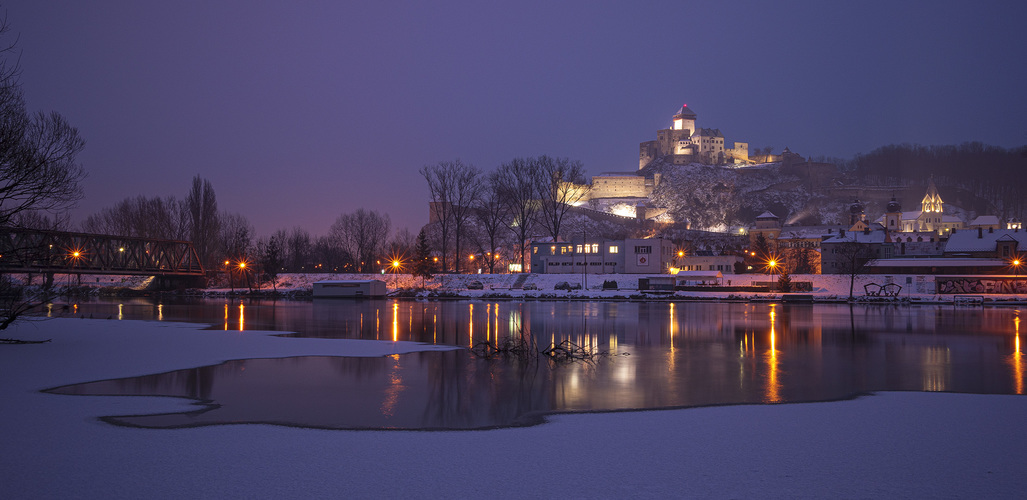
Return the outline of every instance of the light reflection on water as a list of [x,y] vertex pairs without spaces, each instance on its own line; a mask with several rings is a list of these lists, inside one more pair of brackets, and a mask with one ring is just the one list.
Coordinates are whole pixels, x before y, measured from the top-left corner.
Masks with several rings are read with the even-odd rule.
[[479,360],[466,350],[420,353],[382,358],[307,357],[232,361],[219,365],[139,377],[66,386],[53,391],[70,394],[120,394],[182,396],[210,402],[210,406],[189,414],[111,417],[112,422],[151,428],[253,422],[329,428],[476,428],[536,423],[545,413],[756,403],[776,403],[841,399],[871,391],[896,390],[1023,394],[1025,381],[1019,335],[1018,309],[914,306],[783,305],[763,303],[626,302],[402,301],[391,300],[313,301],[206,300],[154,302],[138,299],[119,302],[96,300],[47,308],[52,316],[68,310],[82,316],[205,322],[222,331],[247,329],[295,331],[297,336],[421,341],[466,347],[518,335],[543,347],[567,340],[607,355],[594,363],[553,364],[506,359]]

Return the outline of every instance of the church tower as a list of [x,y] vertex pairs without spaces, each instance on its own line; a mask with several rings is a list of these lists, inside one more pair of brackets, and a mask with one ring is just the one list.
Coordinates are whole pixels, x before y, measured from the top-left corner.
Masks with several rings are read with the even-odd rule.
[[902,215],[901,206],[894,196],[893,196],[888,204],[887,203],[885,214],[885,228],[889,231],[902,231],[901,223],[902,221]]
[[927,191],[922,201],[922,212],[927,213],[943,213],[943,202],[938,192],[932,176],[929,180],[929,183]]

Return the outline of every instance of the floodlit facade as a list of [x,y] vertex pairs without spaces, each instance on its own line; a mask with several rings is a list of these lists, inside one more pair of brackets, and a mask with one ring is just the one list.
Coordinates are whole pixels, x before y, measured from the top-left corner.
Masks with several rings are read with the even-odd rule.
[[639,170],[657,159],[663,159],[669,163],[682,165],[697,162],[709,164],[739,163],[744,164],[750,163],[747,142],[734,142],[732,148],[726,148],[724,136],[719,129],[700,128],[696,127],[696,114],[685,103],[672,118],[671,127],[666,129],[658,130],[656,140],[643,142],[639,145]]
[[532,242],[529,249],[532,272],[552,274],[660,274],[667,273],[674,264],[675,252],[673,244],[670,240],[655,238],[645,239],[607,240],[603,239],[579,239],[568,242]]

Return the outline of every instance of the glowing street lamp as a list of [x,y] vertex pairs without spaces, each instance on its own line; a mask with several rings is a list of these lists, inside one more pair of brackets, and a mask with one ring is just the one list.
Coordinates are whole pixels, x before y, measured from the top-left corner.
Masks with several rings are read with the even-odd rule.
[[1010,263],[1014,270],[1014,275],[1018,277],[1019,271],[1021,266],[1023,265],[1023,261],[1019,258],[1018,257],[1013,259]]

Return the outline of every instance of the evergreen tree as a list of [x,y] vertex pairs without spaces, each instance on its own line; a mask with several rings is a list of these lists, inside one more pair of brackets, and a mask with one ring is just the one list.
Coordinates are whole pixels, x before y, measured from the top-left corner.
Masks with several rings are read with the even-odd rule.
[[274,291],[277,291],[276,282],[279,271],[283,264],[283,246],[281,240],[276,236],[272,236],[267,241],[260,252],[261,262],[265,279],[269,280],[273,287]]
[[414,277],[422,277],[422,285],[424,279],[432,279],[432,264],[430,252],[430,248],[425,230],[423,228],[419,233],[417,238],[415,250],[415,259],[413,273]]
[[787,293],[792,291],[791,280],[789,275],[787,271],[784,271],[778,279],[778,289],[780,292]]

